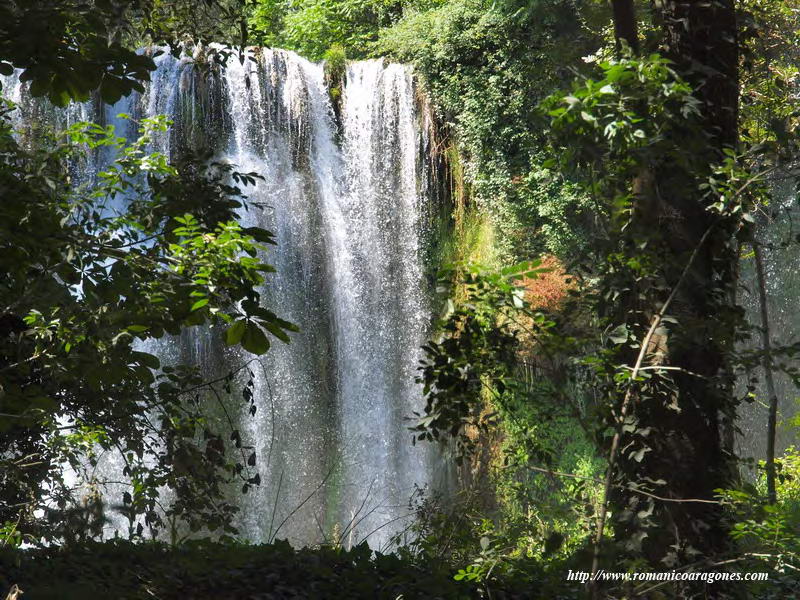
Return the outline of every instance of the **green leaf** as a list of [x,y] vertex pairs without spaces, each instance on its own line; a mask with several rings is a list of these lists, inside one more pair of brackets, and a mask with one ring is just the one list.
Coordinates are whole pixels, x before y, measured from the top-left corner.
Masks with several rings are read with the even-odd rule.
[[189,312],[193,312],[205,306],[209,303],[209,299],[208,298],[204,298],[195,302],[192,306]]
[[242,233],[251,237],[258,242],[270,244],[275,244],[275,239],[274,234],[267,230],[257,227],[248,227],[242,229]]
[[620,344],[625,343],[628,339],[628,332],[626,324],[621,324],[611,331],[608,335],[609,340],[615,344]]
[[271,333],[276,337],[285,343],[289,343],[290,339],[284,330],[274,323],[266,321],[262,321],[261,324],[263,326]]
[[242,319],[235,322],[226,332],[226,337],[225,341],[228,346],[232,346],[240,343],[246,328],[247,321]]
[[146,366],[153,369],[158,369],[160,366],[160,362],[158,358],[154,355],[148,353],[135,351],[131,354],[137,361]]
[[254,354],[259,355],[263,354],[269,349],[270,344],[264,332],[258,325],[253,322],[248,322],[241,340],[241,344],[244,349]]

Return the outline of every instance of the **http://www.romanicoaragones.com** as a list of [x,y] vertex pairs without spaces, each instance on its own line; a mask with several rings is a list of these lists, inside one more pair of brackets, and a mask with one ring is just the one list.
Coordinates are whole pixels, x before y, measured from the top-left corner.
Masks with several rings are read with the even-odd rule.
[[676,571],[654,572],[611,572],[600,569],[594,574],[584,571],[575,571],[569,570],[566,577],[566,581],[578,581],[585,584],[591,581],[607,581],[658,582],[681,581],[703,581],[709,583],[721,581],[767,581],[770,574],[763,572],[681,572]]

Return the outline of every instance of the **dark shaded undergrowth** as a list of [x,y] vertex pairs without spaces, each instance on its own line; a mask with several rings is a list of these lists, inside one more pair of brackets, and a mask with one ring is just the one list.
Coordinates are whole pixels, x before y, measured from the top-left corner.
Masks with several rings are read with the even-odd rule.
[[[56,547],[28,550],[0,550],[0,599],[15,583],[24,593],[24,600],[149,599],[213,600],[288,599],[412,599],[416,598],[464,600],[483,597],[480,589],[470,583],[454,581],[452,572],[415,565],[394,555],[375,555],[365,544],[348,550],[327,547],[296,550],[283,540],[269,545],[222,544],[205,541],[195,541],[176,546],[159,543],[132,543],[124,541],[93,542],[70,548]],[[492,598],[534,598],[532,591],[493,591]]]

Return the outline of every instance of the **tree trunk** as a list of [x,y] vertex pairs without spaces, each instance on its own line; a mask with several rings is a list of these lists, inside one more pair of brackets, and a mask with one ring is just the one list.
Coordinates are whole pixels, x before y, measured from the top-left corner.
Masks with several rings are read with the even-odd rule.
[[775,445],[778,398],[775,386],[772,367],[771,342],[769,316],[766,291],[766,279],[760,243],[753,243],[753,247],[756,269],[760,311],[762,347],[764,352],[763,365],[765,373],[765,379],[769,401],[769,408],[767,430],[766,471],[768,500],[770,504],[775,504],[777,500],[776,494]]
[[[721,162],[726,148],[735,148],[738,138],[738,50],[734,0],[666,0],[663,5],[663,25],[665,29],[667,54],[682,77],[691,83],[702,106],[704,143],[692,151],[689,177],[683,165],[662,165],[655,175],[665,221],[671,219],[675,228],[664,240],[665,250],[672,264],[666,264],[665,275],[668,290],[677,285],[687,258],[697,247],[701,248],[689,271],[687,280],[677,295],[674,313],[679,323],[669,338],[666,363],[682,369],[673,379],[674,397],[652,408],[650,424],[663,429],[651,460],[657,478],[668,481],[668,495],[678,499],[714,500],[715,489],[728,486],[734,467],[724,447],[721,429],[726,416],[735,411],[733,384],[725,358],[733,346],[736,311],[730,302],[738,257],[734,240],[736,222],[733,218],[721,219],[707,208],[698,189],[706,166]],[[690,560],[695,550],[709,557],[725,551],[729,542],[719,506],[700,502],[666,504],[663,524],[672,527],[680,558]],[[664,554],[663,536],[651,548],[651,560]]]
[[630,48],[637,55],[639,51],[638,30],[633,0],[611,0],[617,52],[620,53],[624,41]]
[[[678,288],[668,314],[678,320],[658,342],[659,363],[670,367],[668,374],[653,380],[631,409],[637,431],[622,440],[619,465],[625,484],[644,485],[656,481],[665,481],[654,492],[673,501],[662,502],[621,490],[614,493],[616,538],[627,541],[632,550],[643,553],[650,563],[661,568],[696,562],[698,556],[713,557],[728,549],[729,540],[720,506],[714,502],[716,488],[726,488],[733,479],[734,465],[723,437],[723,425],[735,418],[734,382],[725,358],[733,348],[735,328],[739,315],[732,302],[738,256],[735,236],[738,220],[710,212],[698,187],[710,173],[710,167],[723,161],[725,148],[735,147],[738,139],[738,54],[736,21],[733,0],[664,0],[656,16],[664,30],[664,47],[677,72],[694,87],[702,112],[701,131],[682,157],[666,157],[651,167],[652,185],[641,194],[637,229],[648,238],[652,253],[660,258],[660,281],[645,292],[654,298],[653,315],[674,289]],[[645,455],[623,450],[633,442],[648,447]],[[629,308],[639,304],[640,289],[630,291]],[[624,31],[625,21],[616,29]]]

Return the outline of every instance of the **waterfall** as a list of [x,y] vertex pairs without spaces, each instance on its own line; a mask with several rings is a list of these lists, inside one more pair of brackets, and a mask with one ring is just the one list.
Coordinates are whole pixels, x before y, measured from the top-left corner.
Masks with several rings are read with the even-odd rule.
[[[199,144],[209,144],[219,159],[235,163],[240,171],[257,171],[265,180],[247,190],[251,203],[263,207],[242,212],[241,222],[266,228],[276,234],[277,244],[266,259],[278,269],[261,291],[266,306],[301,329],[286,346],[276,341],[260,362],[251,364],[257,411],[251,416],[244,405],[234,418],[245,440],[254,445],[262,484],[239,497],[241,536],[254,542],[285,538],[298,545],[320,542],[335,531],[345,534],[344,544],[368,540],[373,547],[382,547],[407,523],[408,501],[416,486],[434,485],[436,452],[424,446],[412,446],[406,419],[421,407],[421,389],[413,382],[432,314],[427,258],[438,198],[430,116],[420,101],[409,68],[376,60],[349,63],[338,110],[334,112],[322,67],[287,51],[256,49],[242,63],[231,57],[227,65],[203,76],[188,57],[157,56],[157,68],[143,94],[133,94],[110,107],[87,102],[49,113],[47,122],[58,128],[80,119],[119,124],[118,134],[130,136],[129,125],[115,116],[122,111],[137,117],[166,114],[175,125],[157,144],[160,150],[172,154]],[[147,347],[166,363],[179,360],[200,364],[207,374],[222,375],[252,358],[241,350],[223,347],[219,331],[188,331],[178,339],[147,342]],[[30,123],[42,105],[25,97],[24,85],[13,76],[3,81],[4,93],[19,104],[19,123]],[[106,469],[118,468],[110,457]]]

